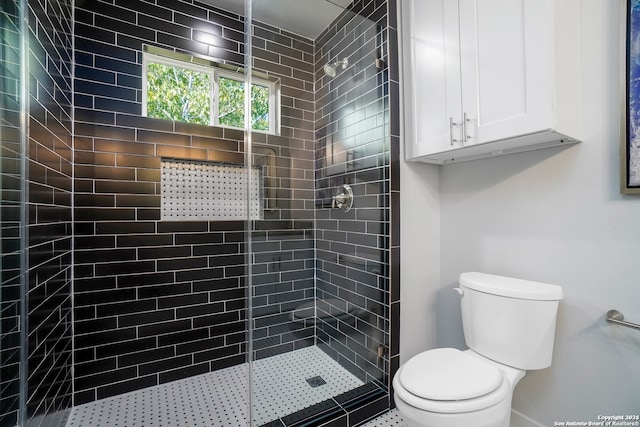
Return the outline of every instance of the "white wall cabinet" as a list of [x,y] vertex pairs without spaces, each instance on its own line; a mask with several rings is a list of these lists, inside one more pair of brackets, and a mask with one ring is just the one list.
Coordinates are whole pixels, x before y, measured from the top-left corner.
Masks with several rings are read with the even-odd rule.
[[578,142],[581,136],[581,97],[580,0],[402,0],[400,17],[406,157],[411,160],[442,164]]

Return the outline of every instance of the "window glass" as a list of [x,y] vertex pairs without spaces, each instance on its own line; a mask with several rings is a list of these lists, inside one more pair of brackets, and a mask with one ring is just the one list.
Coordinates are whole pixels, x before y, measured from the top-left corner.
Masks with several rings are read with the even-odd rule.
[[240,128],[244,128],[244,85],[242,81],[220,76],[218,79],[218,122],[220,125],[229,126]]
[[202,72],[168,65],[149,62],[147,73],[147,116],[176,121],[209,125],[211,116],[210,112],[211,98],[211,75]]
[[269,131],[269,116],[270,112],[269,107],[269,87],[257,84],[253,84],[251,93],[252,119],[252,129],[264,131]]

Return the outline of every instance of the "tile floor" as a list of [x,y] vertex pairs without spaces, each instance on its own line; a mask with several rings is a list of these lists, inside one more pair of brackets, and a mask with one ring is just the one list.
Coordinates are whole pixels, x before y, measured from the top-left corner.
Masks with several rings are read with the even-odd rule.
[[404,420],[402,418],[400,414],[394,409],[383,415],[375,419],[370,421],[361,427],[408,427]]
[[[248,377],[246,365],[240,365],[210,373],[86,404],[74,408],[66,427],[240,427],[247,426]],[[254,364],[254,414],[255,424],[259,425],[312,405],[364,384],[342,368],[332,359],[315,346],[261,360]],[[393,411],[364,425],[367,427],[406,426],[397,412]],[[314,388],[305,380],[320,375],[326,384]]]

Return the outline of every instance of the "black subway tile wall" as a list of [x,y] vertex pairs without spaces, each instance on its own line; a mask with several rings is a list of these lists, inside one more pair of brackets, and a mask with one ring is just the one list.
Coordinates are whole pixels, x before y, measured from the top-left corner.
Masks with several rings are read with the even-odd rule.
[[[242,33],[245,24],[239,16],[220,14],[208,7],[180,1],[118,3],[98,1],[79,3],[76,9],[76,173],[75,210],[76,233],[75,328],[75,403],[79,404],[245,362],[246,355],[245,252],[245,224],[241,221],[162,221],[160,217],[161,157],[242,163],[244,159],[243,131],[214,128],[142,117],[142,49],[145,44],[185,53],[209,55],[209,47],[196,39],[194,28],[209,32]],[[215,61],[243,66],[242,46],[234,41],[216,52]]]
[[[389,361],[392,339],[389,319],[391,291],[390,262],[393,258],[390,239],[392,208],[390,169],[393,153],[397,153],[398,140],[391,137],[390,130],[395,124],[391,122],[390,105],[398,103],[390,95],[389,40],[388,7],[394,7],[385,1],[367,0],[356,2],[345,12],[318,38],[316,46],[316,205],[316,231],[317,259],[316,282],[318,316],[317,337],[320,347],[364,382],[373,381],[388,388]],[[348,213],[331,207],[331,198],[343,184],[351,185],[354,195],[353,207]],[[348,58],[349,66],[332,79],[323,72],[323,65],[343,59]]]
[[[75,387],[77,404],[245,362],[246,320],[245,289],[245,223],[241,221],[160,221],[160,159],[164,153],[171,157],[194,159],[212,158],[224,154],[242,161],[244,155],[239,149],[226,151],[218,148],[242,147],[236,131],[207,136],[207,128],[183,125],[168,131],[155,130],[165,124],[153,119],[127,117],[127,126],[84,123],[77,123],[76,136],[83,140],[83,148],[76,148],[76,182],[85,185],[82,189],[77,186],[75,196],[76,212],[75,341],[76,366]],[[186,145],[176,146],[169,144],[174,137]]]
[[0,185],[2,209],[0,217],[2,248],[1,254],[2,280],[0,284],[0,314],[2,318],[2,327],[0,331],[0,364],[2,368],[0,379],[0,427],[14,426],[18,424],[19,410],[20,368],[20,348],[22,340],[20,331],[21,301],[21,244],[22,216],[21,212],[22,194],[21,190],[24,173],[21,161],[23,157],[21,115],[21,85],[20,46],[21,33],[20,24],[20,6],[17,0],[3,2],[3,7],[0,13],[0,54],[3,59],[0,64],[0,142],[2,149],[0,156]]
[[27,361],[26,416],[28,426],[54,425],[72,404],[72,307],[71,303],[72,281],[72,190],[73,186],[72,147],[72,2],[68,0],[32,0],[28,2],[29,52],[28,56],[29,78],[29,115],[27,189],[26,209],[28,214],[27,239],[26,301],[27,311]]
[[[282,109],[281,135],[252,134],[253,162],[264,170],[266,206],[263,220],[253,222],[250,243],[244,221],[162,221],[160,215],[160,169],[161,157],[244,164],[244,131],[171,122],[141,117],[143,44],[206,57],[220,63],[244,65],[243,18],[197,2],[177,0],[115,2],[98,0],[77,3],[76,13],[75,232],[75,405],[245,362],[247,355],[246,253],[252,248],[254,352],[255,359],[314,344],[314,327],[307,309],[300,318],[291,313],[314,298],[313,170],[314,142],[313,42],[262,24],[252,24],[255,70],[280,80]],[[205,32],[219,37],[219,44],[208,44]]]

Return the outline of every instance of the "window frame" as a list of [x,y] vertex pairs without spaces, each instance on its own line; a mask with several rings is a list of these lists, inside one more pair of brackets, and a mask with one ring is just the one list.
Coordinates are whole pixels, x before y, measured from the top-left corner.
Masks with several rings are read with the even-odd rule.
[[[246,91],[247,85],[241,68],[237,68],[237,71],[226,69],[211,61],[201,60],[209,65],[174,58],[145,51],[142,56],[142,115],[148,118],[148,64],[153,63],[202,73],[209,75],[210,85],[209,91],[210,95],[209,106],[210,115],[209,126],[213,126],[234,129],[243,129],[243,128],[220,124],[218,115],[219,107],[219,91],[218,78],[222,77],[243,83]],[[254,73],[251,77],[251,85],[256,85],[266,87],[269,93],[268,100],[269,111],[268,115],[269,129],[263,130],[251,129],[251,131],[278,135],[280,134],[280,89],[278,80],[263,77]]]

